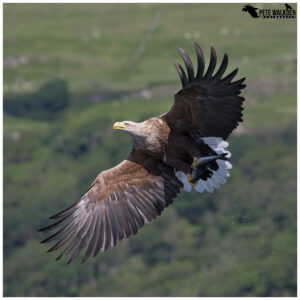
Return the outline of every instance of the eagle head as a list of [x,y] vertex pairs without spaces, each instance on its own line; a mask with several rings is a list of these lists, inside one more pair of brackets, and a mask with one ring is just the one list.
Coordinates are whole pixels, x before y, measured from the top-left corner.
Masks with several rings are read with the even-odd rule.
[[122,130],[133,136],[140,136],[142,132],[143,124],[141,123],[137,123],[130,121],[123,121],[121,122],[115,122],[113,125],[113,129],[117,130]]
[[122,130],[126,132],[133,138],[134,146],[136,149],[143,150],[151,150],[160,148],[160,144],[159,140],[160,140],[161,131],[153,121],[153,118],[143,122],[137,123],[130,121],[115,122],[112,129],[117,129]]

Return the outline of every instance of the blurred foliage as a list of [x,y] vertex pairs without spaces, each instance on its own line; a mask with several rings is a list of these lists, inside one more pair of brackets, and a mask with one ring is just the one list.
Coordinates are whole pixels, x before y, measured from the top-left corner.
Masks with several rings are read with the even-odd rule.
[[46,119],[50,120],[55,118],[59,112],[63,110],[68,106],[69,100],[69,94],[66,83],[65,81],[56,79],[49,82],[42,86],[36,93],[18,94],[10,94],[4,97],[3,108],[5,113],[16,116],[21,117],[25,117],[41,119]]
[[[4,182],[4,296],[278,296],[296,296],[296,151],[296,20],[255,20],[242,11],[242,4],[4,4]],[[78,200],[101,170],[112,167],[127,156],[131,148],[131,138],[122,132],[112,132],[112,122],[124,120],[140,121],[168,110],[173,103],[172,94],[181,84],[171,61],[180,59],[175,46],[183,47],[192,54],[193,41],[199,41],[207,58],[209,46],[213,45],[220,56],[226,51],[229,56],[229,71],[239,66],[240,77],[246,77],[244,122],[229,139],[233,166],[228,183],[212,194],[182,193],[153,224],[147,225],[135,236],[82,265],[79,260],[66,267],[64,262],[55,262],[55,254],[47,254],[45,246],[38,243],[46,236],[36,230],[46,224],[46,218]],[[260,4],[255,7],[281,8],[283,4]]]

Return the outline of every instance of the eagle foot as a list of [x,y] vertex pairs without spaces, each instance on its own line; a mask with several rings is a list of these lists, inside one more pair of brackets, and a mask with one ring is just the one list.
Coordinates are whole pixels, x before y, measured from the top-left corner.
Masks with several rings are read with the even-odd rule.
[[189,184],[194,187],[194,186],[197,184],[192,182],[191,174],[187,174],[187,179]]
[[[197,184],[192,182],[192,178],[191,174],[187,174],[187,179],[189,184],[194,187],[194,186]],[[191,165],[191,167],[192,169],[196,167],[197,166],[197,162],[198,158],[196,157],[195,156]]]

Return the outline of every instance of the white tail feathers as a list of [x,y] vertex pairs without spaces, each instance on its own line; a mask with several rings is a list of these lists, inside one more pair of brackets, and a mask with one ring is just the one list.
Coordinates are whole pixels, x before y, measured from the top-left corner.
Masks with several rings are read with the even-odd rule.
[[[214,190],[219,188],[221,184],[226,184],[226,177],[230,176],[228,170],[232,168],[231,162],[218,159],[216,161],[219,167],[217,171],[210,170],[213,172],[213,176],[205,181],[201,179],[197,181],[197,183],[193,185],[190,184],[188,180],[187,175],[181,171],[176,171],[175,174],[178,179],[183,183],[185,191],[190,192],[193,186],[196,191],[201,193],[205,191],[212,193]],[[226,158],[231,157],[231,153],[224,149],[228,147],[229,143],[221,138],[217,137],[207,137],[201,139],[209,146],[218,154],[227,153]],[[198,162],[202,159],[200,158]]]

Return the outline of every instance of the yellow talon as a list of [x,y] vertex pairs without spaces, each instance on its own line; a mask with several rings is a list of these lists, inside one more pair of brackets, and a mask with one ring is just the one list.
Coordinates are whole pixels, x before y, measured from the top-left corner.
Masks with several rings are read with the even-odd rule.
[[194,157],[193,161],[191,165],[192,168],[196,166],[197,164],[197,159],[198,161],[197,157]]
[[[191,186],[195,186],[196,184],[197,183],[193,183],[191,180],[191,174],[187,174],[187,178],[188,182]],[[191,168],[195,168],[193,167],[197,166],[197,159],[198,161],[197,157],[194,157],[193,161],[191,165]]]
[[193,183],[191,180],[191,175],[189,174],[187,174],[187,178],[188,182],[191,186],[195,186],[196,184],[197,183]]

